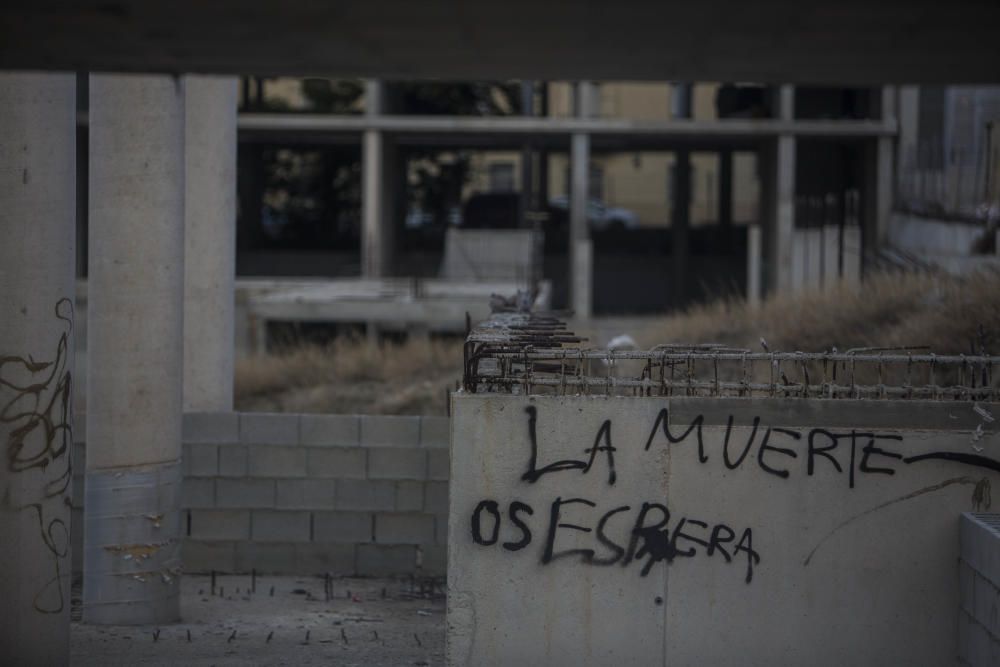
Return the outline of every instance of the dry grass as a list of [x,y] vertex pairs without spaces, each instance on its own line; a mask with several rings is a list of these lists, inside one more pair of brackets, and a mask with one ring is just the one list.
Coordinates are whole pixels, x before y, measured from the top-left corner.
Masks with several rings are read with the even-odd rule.
[[239,360],[236,369],[236,403],[239,410],[392,414],[444,414],[446,405],[445,392],[461,376],[462,344],[457,341],[416,340],[402,344],[376,344],[361,340],[343,339],[326,346],[305,345],[289,349],[277,354]]
[[936,353],[969,353],[983,346],[991,353],[1000,353],[1000,272],[983,272],[963,277],[934,274],[884,274],[871,277],[862,286],[769,299],[756,309],[750,308],[741,300],[727,300],[696,307],[683,314],[657,321],[635,337],[642,346],[673,342],[716,342],[761,351],[760,338],[765,339],[771,351],[820,351],[835,348],[927,346]]
[[[632,334],[643,347],[672,342],[716,342],[760,351],[760,338],[765,339],[771,351],[813,351],[867,347],[929,346],[936,353],[1000,352],[1000,272],[986,272],[964,277],[926,274],[889,274],[870,277],[863,286],[770,299],[754,310],[740,300],[727,300],[696,307],[683,314],[652,320],[646,328]],[[445,414],[447,389],[453,388],[461,373],[462,346],[460,342],[418,340],[401,344],[376,345],[360,340],[342,340],[325,347],[303,346],[279,354],[241,360],[236,370],[236,403],[239,410],[311,412],[407,414]]]

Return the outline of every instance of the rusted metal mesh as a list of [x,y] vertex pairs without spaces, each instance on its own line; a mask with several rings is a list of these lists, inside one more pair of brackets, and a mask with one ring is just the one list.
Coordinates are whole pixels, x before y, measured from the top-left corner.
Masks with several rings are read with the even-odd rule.
[[474,393],[545,394],[579,394],[651,396],[758,397],[850,399],[996,400],[1000,397],[999,356],[937,355],[922,349],[878,348],[821,352],[756,352],[713,344],[670,344],[646,350],[603,350],[582,348],[583,339],[566,330],[566,325],[555,317],[520,313],[499,313],[470,331],[464,348],[464,390]]

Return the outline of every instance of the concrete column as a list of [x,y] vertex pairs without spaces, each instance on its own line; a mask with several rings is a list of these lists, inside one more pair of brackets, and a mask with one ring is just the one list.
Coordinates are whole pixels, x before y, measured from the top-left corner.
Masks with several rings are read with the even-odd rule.
[[[772,275],[773,286],[776,292],[787,293],[793,291],[793,251],[795,224],[795,195],[796,145],[794,135],[788,134],[778,135],[772,177],[774,218],[771,237]],[[790,123],[794,118],[794,88],[789,85],[782,85],[779,91],[779,119]]]
[[671,233],[672,243],[672,283],[671,287],[673,308],[682,308],[686,303],[687,292],[688,260],[690,252],[689,237],[691,197],[692,192],[690,151],[686,149],[676,150],[673,168]]
[[[388,274],[388,266],[390,255],[388,232],[386,228],[385,201],[386,194],[384,137],[381,131],[369,128],[364,131],[362,150],[362,221],[361,250],[362,276],[368,278],[382,277]],[[372,118],[381,114],[384,93],[382,83],[376,80],[367,80],[366,85],[366,116]]]
[[7,73],[0,74],[0,454],[0,600],[4,606],[0,628],[0,662],[13,665],[69,664],[71,452],[73,439],[72,376],[74,359],[73,308],[75,292],[75,114],[75,75],[69,74]]
[[728,231],[732,227],[733,177],[733,152],[730,148],[719,151],[718,208],[718,222],[720,226]]
[[235,279],[237,109],[238,78],[233,77],[188,76],[185,81],[185,273],[184,316],[184,410],[189,411],[229,411],[233,409],[234,349],[235,333],[234,307]]
[[[571,307],[578,318],[589,318],[592,313],[593,254],[587,213],[590,189],[590,134],[579,132],[571,135],[570,212],[570,233],[569,237],[570,269],[569,285]],[[576,87],[576,115],[580,118],[594,118],[598,111],[597,87],[590,81],[580,81]]]
[[[880,136],[877,140],[875,152],[874,215],[874,240],[877,246],[881,246],[887,241],[889,225],[896,191],[895,168],[896,144],[893,136]],[[898,114],[896,88],[891,86],[883,86],[881,93],[881,117],[883,121],[896,127]]]
[[759,306],[762,296],[761,275],[762,241],[761,226],[757,224],[752,224],[747,227],[747,272],[746,279],[747,283],[746,294],[747,303],[752,307]]
[[570,235],[570,283],[571,305],[577,317],[588,318],[592,313],[592,248],[589,232],[589,225],[587,212],[589,196],[590,136],[585,133],[574,133],[571,138]]
[[85,622],[104,624],[142,624],[175,622],[179,617],[179,522],[178,497],[181,478],[184,258],[184,81],[174,76],[91,75],[90,82],[90,202],[87,423],[87,468],[85,502],[83,603]]

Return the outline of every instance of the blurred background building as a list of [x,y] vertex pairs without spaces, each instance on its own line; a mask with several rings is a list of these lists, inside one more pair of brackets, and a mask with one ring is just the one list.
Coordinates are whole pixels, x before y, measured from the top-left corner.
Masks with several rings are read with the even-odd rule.
[[[492,82],[394,81],[243,77],[239,99],[237,282],[245,306],[259,296],[320,279],[334,280],[359,298],[383,291],[421,291],[421,281],[448,280],[525,285],[542,277],[551,287],[551,305],[589,315],[662,313],[721,296],[744,296],[754,301],[767,293],[857,280],[878,264],[938,260],[954,267],[975,261],[974,249],[989,253],[1000,194],[1000,88],[927,86],[845,88],[720,83],[514,81]],[[493,242],[472,246],[463,236],[493,230],[493,241],[515,230],[531,230],[530,238],[502,258]],[[585,187],[585,224],[571,224],[574,160]],[[79,177],[86,184],[86,77],[81,77]],[[79,187],[80,273],[86,275],[86,187]],[[460,306],[447,319],[451,329],[461,329]],[[243,327],[244,347],[253,335],[253,323]],[[377,288],[348,279],[380,279]],[[454,273],[456,255],[466,270]]]

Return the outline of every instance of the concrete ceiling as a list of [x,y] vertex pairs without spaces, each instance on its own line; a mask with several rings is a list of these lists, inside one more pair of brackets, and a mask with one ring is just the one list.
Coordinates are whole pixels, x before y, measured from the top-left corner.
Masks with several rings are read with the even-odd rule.
[[1000,1],[996,0],[865,0],[727,2],[723,0],[378,0],[7,0],[0,9],[0,68],[243,73],[398,78],[501,79],[626,79],[835,83],[1000,83]]

